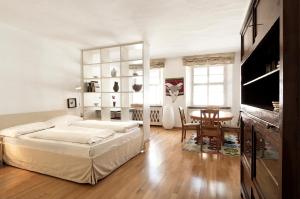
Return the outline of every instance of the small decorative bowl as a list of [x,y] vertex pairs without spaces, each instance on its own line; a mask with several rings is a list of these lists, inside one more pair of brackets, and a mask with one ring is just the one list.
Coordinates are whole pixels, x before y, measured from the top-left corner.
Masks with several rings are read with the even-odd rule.
[[135,92],[139,92],[142,88],[142,84],[134,84],[132,87]]

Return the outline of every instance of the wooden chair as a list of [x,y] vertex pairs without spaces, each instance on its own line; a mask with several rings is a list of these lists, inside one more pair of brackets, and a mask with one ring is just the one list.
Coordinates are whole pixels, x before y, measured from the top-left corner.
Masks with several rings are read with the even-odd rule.
[[[225,123],[221,124],[222,137],[224,138],[225,135],[225,132],[234,133],[237,135],[237,140],[239,144],[240,142],[240,126],[241,114],[239,114],[238,120],[236,125],[227,124]],[[224,143],[224,139],[223,140],[223,145]]]
[[182,127],[182,135],[181,142],[183,142],[183,141],[186,137],[186,131],[189,130],[196,130],[197,132],[197,141],[198,143],[198,139],[200,136],[200,124],[198,123],[187,123],[186,120],[184,110],[182,107],[179,107],[179,111],[181,119]]
[[200,131],[201,149],[202,152],[203,141],[203,137],[209,137],[210,140],[210,142],[212,138],[217,138],[217,152],[218,150],[218,153],[221,148],[222,142],[223,142],[221,129],[221,125],[219,121],[219,109],[203,109],[205,110],[201,110],[200,124],[200,128],[201,132]]

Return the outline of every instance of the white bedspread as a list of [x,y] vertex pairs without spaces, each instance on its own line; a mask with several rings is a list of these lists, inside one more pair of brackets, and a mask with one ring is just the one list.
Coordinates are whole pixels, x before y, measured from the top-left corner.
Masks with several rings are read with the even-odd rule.
[[97,129],[78,127],[56,127],[58,128],[53,128],[41,131],[36,133],[31,136],[33,138],[48,140],[62,141],[67,142],[77,143],[84,144],[92,144],[100,142],[108,138],[114,134],[114,131],[109,129]]
[[124,133],[131,129],[136,128],[139,126],[138,122],[132,121],[108,121],[90,120],[83,120],[85,121],[80,121],[74,122],[70,125],[75,126],[90,128],[101,129],[110,129],[120,133]]

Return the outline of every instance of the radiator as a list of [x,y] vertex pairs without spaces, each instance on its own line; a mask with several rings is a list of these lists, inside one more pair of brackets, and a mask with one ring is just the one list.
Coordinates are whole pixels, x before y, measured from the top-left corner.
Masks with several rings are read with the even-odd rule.
[[[162,125],[162,107],[160,106],[151,106],[150,109],[150,124],[153,125]],[[143,110],[138,109],[134,109],[133,111],[132,109],[132,120],[142,121],[143,119]]]

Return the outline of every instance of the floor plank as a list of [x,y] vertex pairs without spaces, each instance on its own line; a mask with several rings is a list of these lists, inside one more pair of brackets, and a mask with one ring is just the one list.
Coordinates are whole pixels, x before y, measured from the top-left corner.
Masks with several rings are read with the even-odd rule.
[[181,148],[180,137],[182,133],[178,130],[165,130],[154,126],[151,130],[151,140],[148,145],[146,152],[137,156],[122,166],[110,175],[94,186],[86,184],[79,184],[44,175],[8,166],[0,169],[0,198],[7,199],[28,199],[53,198],[57,199],[64,198],[68,199],[85,198],[92,199],[96,198],[111,199],[137,198],[138,199],[164,199],[168,198],[175,199],[199,198],[203,199],[218,198],[231,199],[240,198],[239,171],[239,157],[225,156],[221,154],[199,153],[184,151]]

